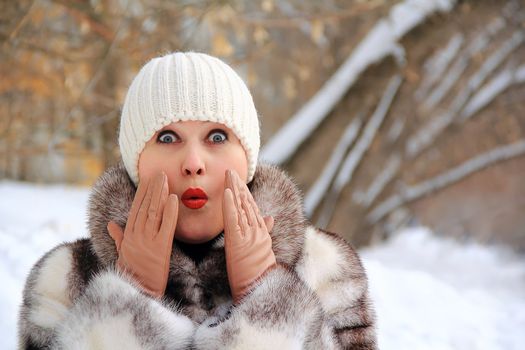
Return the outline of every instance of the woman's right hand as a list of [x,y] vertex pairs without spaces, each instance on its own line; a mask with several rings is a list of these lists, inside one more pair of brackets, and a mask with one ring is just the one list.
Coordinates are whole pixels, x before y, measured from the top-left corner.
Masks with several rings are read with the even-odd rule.
[[147,293],[155,297],[162,297],[166,289],[173,241],[178,215],[178,197],[174,194],[169,194],[167,175],[162,173],[152,179],[140,182],[132,204],[126,225],[125,230],[111,220],[107,226],[108,232],[115,242],[118,254],[117,266],[121,271],[131,274]]

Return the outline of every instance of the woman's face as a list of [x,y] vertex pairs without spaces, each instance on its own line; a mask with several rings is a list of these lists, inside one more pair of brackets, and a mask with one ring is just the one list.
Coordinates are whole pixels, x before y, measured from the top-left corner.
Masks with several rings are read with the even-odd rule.
[[[245,183],[247,179],[247,160],[245,152],[239,140],[232,131],[223,124],[211,122],[193,121],[179,121],[168,125],[157,132],[147,143],[139,158],[139,181],[152,178],[163,170],[167,175],[170,194],[176,194],[179,199],[179,206],[178,219],[175,238],[186,243],[202,243],[210,240],[217,236],[224,228],[222,207],[224,190],[225,172],[228,168],[236,171]],[[190,188],[200,188],[206,193],[207,199],[203,207],[197,208],[200,201],[184,201],[183,194]]]

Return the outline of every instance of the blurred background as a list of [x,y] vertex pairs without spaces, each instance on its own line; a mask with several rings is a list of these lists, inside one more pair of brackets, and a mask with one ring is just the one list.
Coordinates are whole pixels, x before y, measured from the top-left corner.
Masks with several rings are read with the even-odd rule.
[[[403,13],[394,6],[411,1],[362,0],[287,1],[271,0],[258,1],[232,0],[211,1],[109,0],[22,0],[0,2],[0,178],[34,183],[91,186],[103,170],[118,161],[117,131],[122,103],[131,80],[145,62],[158,55],[177,50],[202,51],[219,57],[235,68],[248,84],[262,119],[262,157],[283,166],[297,181],[307,200],[307,211],[315,224],[340,233],[358,247],[382,240],[401,226],[426,225],[438,234],[510,246],[519,251],[525,251],[525,88],[524,1],[413,1],[421,9]],[[295,117],[301,127],[309,120],[317,120],[290,152],[283,154],[270,149],[295,133],[285,128]]]

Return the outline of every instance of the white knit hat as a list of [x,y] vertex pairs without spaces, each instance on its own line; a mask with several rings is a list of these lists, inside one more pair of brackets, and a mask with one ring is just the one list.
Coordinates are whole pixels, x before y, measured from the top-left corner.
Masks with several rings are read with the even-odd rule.
[[189,120],[218,122],[225,125],[235,133],[244,148],[248,162],[248,182],[252,180],[255,171],[260,144],[259,121],[252,97],[244,82],[227,64],[216,58],[205,54],[191,52],[185,53],[177,52],[153,59],[144,65],[133,81],[128,91],[123,107],[120,124],[119,141],[120,150],[126,170],[134,183],[138,185],[138,159],[147,141],[160,129],[173,122]]

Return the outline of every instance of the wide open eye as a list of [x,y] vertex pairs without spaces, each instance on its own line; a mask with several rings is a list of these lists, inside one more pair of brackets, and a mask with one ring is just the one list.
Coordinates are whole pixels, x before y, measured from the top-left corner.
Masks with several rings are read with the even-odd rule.
[[178,137],[173,131],[169,130],[165,130],[160,133],[157,138],[157,142],[162,143],[173,143],[177,141]]
[[208,140],[213,143],[224,143],[228,138],[227,134],[225,131],[218,129],[216,129],[211,131],[208,137]]

